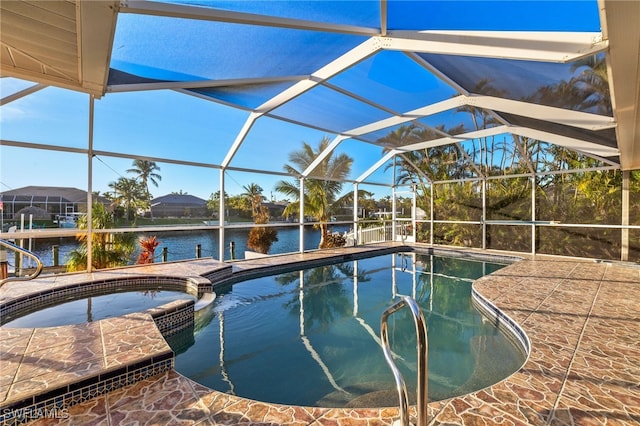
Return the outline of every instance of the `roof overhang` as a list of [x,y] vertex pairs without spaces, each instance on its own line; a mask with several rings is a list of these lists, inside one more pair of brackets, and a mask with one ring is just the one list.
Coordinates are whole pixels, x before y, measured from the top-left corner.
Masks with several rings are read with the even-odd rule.
[[640,2],[636,1],[610,0],[599,0],[600,7],[603,36],[609,40],[608,62],[609,78],[611,90],[611,99],[615,118],[617,123],[616,134],[620,156],[620,165],[623,170],[631,170],[640,169],[640,26],[637,21],[640,17]]
[[0,1],[0,25],[2,29],[2,37],[0,43],[0,77],[12,77],[84,92],[100,97],[104,94],[108,75],[111,50],[119,8],[119,0],[67,1],[11,1]]

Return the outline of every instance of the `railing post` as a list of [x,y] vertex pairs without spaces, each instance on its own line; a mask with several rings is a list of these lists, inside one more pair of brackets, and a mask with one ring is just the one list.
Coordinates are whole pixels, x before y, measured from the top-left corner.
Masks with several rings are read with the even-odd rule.
[[162,251],[162,262],[167,262],[168,258],[168,248],[166,247],[164,247]]
[[53,245],[52,248],[52,254],[53,262],[53,266],[59,266],[59,246],[57,245]]
[[[20,276],[20,274],[22,267],[22,252],[17,250],[14,253],[15,257],[14,258],[14,272],[15,276]],[[20,247],[22,247],[23,243],[22,239],[18,240],[16,240],[16,244]]]
[[196,247],[196,258],[201,258],[202,252],[201,248],[201,244],[197,244]]
[[4,248],[0,248],[0,280],[4,280],[4,279],[8,278],[8,269],[7,252]]

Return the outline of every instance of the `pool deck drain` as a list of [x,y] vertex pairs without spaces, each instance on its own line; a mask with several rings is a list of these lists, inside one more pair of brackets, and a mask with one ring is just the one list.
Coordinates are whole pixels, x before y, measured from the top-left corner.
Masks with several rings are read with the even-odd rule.
[[[428,404],[430,424],[459,425],[639,425],[640,418],[640,268],[613,263],[545,256],[523,256],[522,260],[476,281],[473,288],[521,326],[531,341],[531,353],[524,366],[510,377],[488,388],[458,397]],[[29,423],[33,425],[113,425],[128,424],[151,425],[391,425],[398,416],[397,409],[347,409],[287,406],[253,401],[211,390],[188,379],[169,368],[151,376],[54,413],[49,412]],[[167,348],[141,313],[89,324],[42,329],[0,329],[1,406],[20,397],[69,383],[78,370],[103,369],[121,363],[130,364],[132,354],[146,359],[153,354],[161,356]],[[359,248],[264,258],[233,263],[234,272],[241,272],[300,262],[315,262],[327,256],[357,253]],[[74,275],[5,284],[0,290],[0,301],[67,279],[79,279]],[[216,263],[201,261],[157,265],[172,275],[199,274]],[[97,330],[106,325],[109,320],[114,326],[106,334]],[[99,345],[106,335],[111,344]]]

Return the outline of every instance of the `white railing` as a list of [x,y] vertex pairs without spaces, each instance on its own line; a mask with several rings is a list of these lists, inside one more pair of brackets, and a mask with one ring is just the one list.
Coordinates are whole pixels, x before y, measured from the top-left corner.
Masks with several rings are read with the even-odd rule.
[[347,246],[350,243],[367,244],[383,242],[392,240],[393,230],[391,223],[385,223],[384,225],[375,227],[362,228],[358,228],[357,237],[354,242],[354,232],[347,233]]
[[[393,241],[393,237],[394,233],[393,224],[390,222],[381,226],[364,228],[358,228],[357,238],[354,242],[362,245],[365,244]],[[404,223],[400,222],[395,224],[395,231],[396,241],[407,242],[413,242],[414,240],[413,233],[409,223]],[[353,245],[353,232],[347,234],[347,245]]]
[[396,241],[402,242],[406,242],[411,243],[416,241],[413,234],[413,227],[411,226],[411,222],[407,221],[404,221],[396,223],[395,233],[396,237]]

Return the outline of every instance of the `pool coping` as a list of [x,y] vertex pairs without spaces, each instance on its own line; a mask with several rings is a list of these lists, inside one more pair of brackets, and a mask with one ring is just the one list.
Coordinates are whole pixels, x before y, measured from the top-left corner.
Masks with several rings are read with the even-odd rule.
[[[640,419],[640,396],[627,380],[621,380],[622,391],[606,393],[613,401],[603,405],[600,400],[591,403],[605,409],[588,410],[588,401],[593,400],[593,395],[567,397],[566,390],[583,381],[571,377],[585,377],[592,375],[587,371],[575,371],[578,346],[561,344],[554,340],[552,346],[545,342],[549,330],[541,332],[539,322],[530,322],[533,316],[544,317],[545,313],[539,309],[530,310],[525,317],[518,301],[511,299],[519,284],[528,283],[526,291],[531,291],[534,282],[542,283],[532,294],[541,303],[539,307],[554,299],[551,295],[561,287],[576,283],[600,289],[605,281],[630,288],[631,300],[637,300],[640,275],[639,270],[625,269],[623,265],[594,262],[590,260],[538,256],[534,258],[516,253],[522,260],[475,282],[473,288],[491,306],[495,306],[523,327],[531,340],[532,353],[522,369],[498,384],[471,394],[429,404],[429,418],[436,423],[462,424],[473,421],[500,418],[504,424],[574,424],[586,419],[595,424],[604,424],[608,421],[617,424],[636,424]],[[291,407],[252,401],[210,390],[183,377],[172,369],[158,375],[71,408],[68,412],[76,418],[96,416],[111,424],[114,412],[128,417],[137,410],[145,411],[143,397],[137,404],[136,409],[119,407],[117,401],[125,394],[148,393],[150,389],[162,388],[168,384],[181,389],[185,398],[189,398],[198,408],[198,416],[186,423],[233,424],[241,419],[241,424],[334,424],[356,420],[372,424],[391,424],[397,416],[397,409],[329,409],[310,407]],[[330,253],[312,253],[270,257],[271,261],[259,260],[232,263],[235,272],[269,270],[271,262],[294,264],[298,262],[320,262],[327,257],[359,255],[377,248],[370,247],[363,251],[341,250]],[[589,344],[595,344],[589,333],[585,333],[589,314],[596,305],[597,291],[586,314],[573,314],[585,320],[575,334],[582,342],[586,336]],[[625,366],[624,374],[639,373],[638,366],[630,365],[626,354],[606,362]],[[156,403],[155,416],[180,416],[173,410],[159,409]],[[632,309],[620,318],[624,325],[638,313]],[[626,351],[631,350],[626,342],[630,337],[624,334],[621,347]],[[111,408],[94,412],[86,406],[96,407],[103,404]],[[554,356],[562,353],[563,366],[558,366]],[[387,245],[379,249],[397,250],[400,245]],[[464,250],[454,250],[476,256],[485,254]],[[555,327],[556,318],[547,318]],[[606,373],[615,376],[616,371]],[[625,302],[616,300],[615,305]]]

